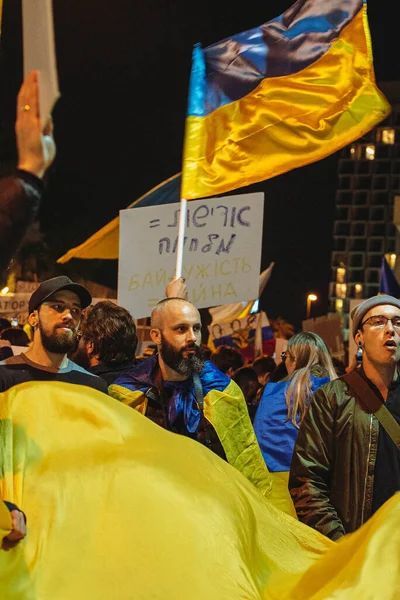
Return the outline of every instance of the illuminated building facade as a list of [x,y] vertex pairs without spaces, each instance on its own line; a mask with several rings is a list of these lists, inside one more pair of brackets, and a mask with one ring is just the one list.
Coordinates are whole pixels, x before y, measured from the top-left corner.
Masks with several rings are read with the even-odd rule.
[[331,260],[332,272],[329,293],[330,311],[342,313],[343,327],[347,330],[350,298],[366,298],[378,293],[382,258],[383,254],[400,282],[400,260],[395,260],[400,251],[399,239],[400,221],[400,82],[389,82],[379,86],[393,107],[391,115],[368,134],[342,150],[338,162],[338,183],[335,202],[335,218],[333,232],[333,248]]

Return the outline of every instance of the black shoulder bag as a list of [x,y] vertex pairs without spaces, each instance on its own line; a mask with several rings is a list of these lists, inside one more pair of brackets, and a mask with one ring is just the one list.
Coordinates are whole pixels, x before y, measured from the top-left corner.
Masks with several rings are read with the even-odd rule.
[[210,425],[208,421],[204,415],[204,396],[201,382],[199,374],[195,373],[193,376],[193,381],[195,394],[196,398],[197,406],[200,412],[202,423],[204,428],[205,440],[205,445],[211,449],[212,445],[211,437],[210,432]]
[[370,413],[374,413],[382,426],[400,451],[400,424],[390,412],[382,401],[374,392],[363,378],[359,374],[356,369],[354,369],[342,377],[347,382]]

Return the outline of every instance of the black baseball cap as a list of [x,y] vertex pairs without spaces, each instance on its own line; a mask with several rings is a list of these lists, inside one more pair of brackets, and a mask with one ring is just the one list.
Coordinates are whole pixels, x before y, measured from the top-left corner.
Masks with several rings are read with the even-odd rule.
[[92,297],[89,291],[83,286],[77,283],[74,283],[68,276],[59,276],[43,281],[33,293],[29,301],[29,315],[35,310],[46,300],[55,293],[61,290],[69,290],[75,293],[79,297],[81,304],[81,308],[85,308],[90,305],[92,301]]

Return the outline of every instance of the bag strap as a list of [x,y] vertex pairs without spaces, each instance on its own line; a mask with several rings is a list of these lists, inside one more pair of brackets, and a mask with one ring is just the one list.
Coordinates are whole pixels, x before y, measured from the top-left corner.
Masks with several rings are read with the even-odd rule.
[[205,439],[205,443],[208,448],[211,448],[212,444],[210,432],[210,425],[208,421],[204,415],[204,397],[203,390],[199,374],[195,373],[193,376],[193,382],[197,405],[201,415],[201,418],[204,429]]
[[199,409],[201,413],[203,413],[204,405],[204,396],[201,381],[199,376],[196,372],[193,376],[194,392],[195,390],[196,401]]
[[342,377],[349,384],[361,401],[371,413],[375,414],[380,423],[400,451],[400,424],[390,412],[385,405],[367,383],[359,374],[356,369],[354,369]]
[[168,414],[168,402],[169,400],[163,386],[163,382],[161,372],[157,363],[156,368],[154,372],[154,385],[148,388],[144,393],[145,397],[150,400],[161,408],[163,415],[163,425],[166,429],[171,430],[169,423]]

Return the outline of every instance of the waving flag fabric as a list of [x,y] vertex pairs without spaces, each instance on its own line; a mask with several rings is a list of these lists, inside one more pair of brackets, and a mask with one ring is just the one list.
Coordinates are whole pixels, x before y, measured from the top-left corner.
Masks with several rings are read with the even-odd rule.
[[387,294],[395,297],[396,298],[400,298],[400,286],[384,255],[382,256],[379,289],[379,294]]
[[221,346],[228,346],[238,349],[244,358],[245,362],[252,361],[260,355],[274,356],[276,340],[265,311],[257,312],[240,318],[236,317],[230,321],[224,322],[218,322],[213,319],[213,322],[208,326],[209,336],[208,346],[214,350]]
[[251,30],[236,35],[203,49],[198,44],[194,49],[184,147],[182,197],[188,199],[208,197],[264,180],[323,158],[365,134],[390,113],[390,106],[375,84],[372,52],[365,0],[299,0],[279,17]]
[[[104,226],[92,235],[84,242],[78,246],[71,249],[57,260],[57,262],[63,264],[74,258],[85,259],[104,259],[111,260],[119,258],[119,227],[120,217],[118,216]],[[181,178],[181,174],[178,173],[173,176],[163,181],[130,204],[126,208],[140,208],[160,204],[160,205],[179,202],[180,198]]]

